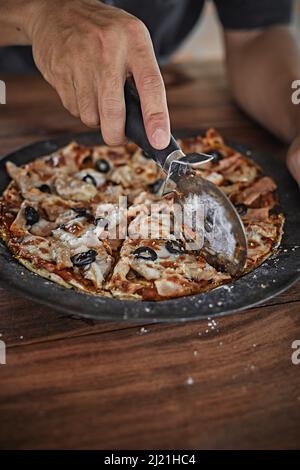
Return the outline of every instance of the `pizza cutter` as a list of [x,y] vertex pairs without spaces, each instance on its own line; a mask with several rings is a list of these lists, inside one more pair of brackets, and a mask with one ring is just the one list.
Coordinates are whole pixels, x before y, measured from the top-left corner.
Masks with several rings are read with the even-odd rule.
[[[239,215],[231,202],[223,192],[214,184],[195,173],[196,169],[213,158],[213,156],[201,153],[192,153],[185,155],[172,135],[168,146],[162,150],[154,149],[150,144],[145,131],[139,97],[133,81],[130,77],[125,84],[126,120],[125,132],[126,137],[138,145],[152,159],[162,168],[166,175],[163,191],[163,195],[172,191],[175,195],[175,199],[184,209],[189,208],[191,227],[192,233],[201,232],[201,250],[209,263],[217,269],[228,273],[233,276],[241,274],[245,265],[247,254],[247,242],[244,227]],[[196,224],[193,215],[203,213],[202,224]],[[204,211],[197,210],[200,205]]]

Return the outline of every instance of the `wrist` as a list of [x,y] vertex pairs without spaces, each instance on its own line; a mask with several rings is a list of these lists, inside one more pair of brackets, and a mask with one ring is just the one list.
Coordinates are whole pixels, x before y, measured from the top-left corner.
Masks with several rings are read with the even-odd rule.
[[31,45],[31,34],[32,26],[46,0],[11,0],[8,2],[0,2],[0,27],[1,33],[0,42],[0,46],[21,45]]
[[45,8],[49,3],[49,0],[25,0],[26,4],[25,15],[23,13],[23,32],[25,37],[29,44],[32,44],[32,40],[35,28],[39,19],[42,15]]

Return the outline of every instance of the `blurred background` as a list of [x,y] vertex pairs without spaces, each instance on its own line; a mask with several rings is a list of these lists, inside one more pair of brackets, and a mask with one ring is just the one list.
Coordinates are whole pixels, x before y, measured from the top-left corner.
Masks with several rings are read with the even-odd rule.
[[[173,58],[174,62],[197,60],[213,60],[211,61],[221,60],[223,56],[222,33],[222,29],[220,26],[213,2],[207,1],[203,13],[194,30],[185,42],[177,52]],[[293,26],[297,35],[300,45],[300,0],[296,0],[294,11]]]

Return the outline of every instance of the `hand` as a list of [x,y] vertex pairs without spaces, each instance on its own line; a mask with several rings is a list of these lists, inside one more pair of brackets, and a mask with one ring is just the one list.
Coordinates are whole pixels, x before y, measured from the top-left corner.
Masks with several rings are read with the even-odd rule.
[[300,186],[300,136],[299,136],[295,138],[290,147],[287,156],[287,165],[292,175],[295,179],[299,186]]
[[124,86],[126,76],[133,75],[139,93],[145,126],[148,138],[153,147],[161,149],[168,145],[170,138],[170,126],[164,84],[156,61],[150,36],[148,30],[140,20],[120,9],[105,5],[97,0],[40,0],[36,4],[35,12],[27,27],[27,33],[31,40],[35,62],[44,77],[57,91],[65,107],[73,115],[81,118],[82,122],[91,128],[100,126],[105,142],[110,145],[118,145],[124,142],[125,113]]

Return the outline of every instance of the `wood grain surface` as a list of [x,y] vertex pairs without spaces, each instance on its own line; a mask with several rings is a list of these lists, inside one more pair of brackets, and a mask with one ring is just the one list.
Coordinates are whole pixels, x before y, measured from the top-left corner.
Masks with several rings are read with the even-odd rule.
[[[251,309],[241,314],[220,318],[213,329],[207,320],[182,324],[137,325],[122,323],[85,321],[58,313],[6,290],[4,285],[0,290],[0,333],[7,346],[7,365],[0,365],[0,449],[29,449],[55,448],[80,449],[159,449],[300,448],[300,367],[291,363],[292,342],[300,337],[300,289],[298,284],[261,307]],[[285,157],[286,148],[245,116],[232,104],[221,64],[188,64],[171,66],[165,72],[173,128],[186,128],[194,131],[211,126],[217,127],[227,138],[268,153],[274,160]],[[54,91],[39,76],[0,77],[6,81],[8,105],[0,105],[0,155],[23,145],[71,131],[81,131],[87,129],[63,109]]]

